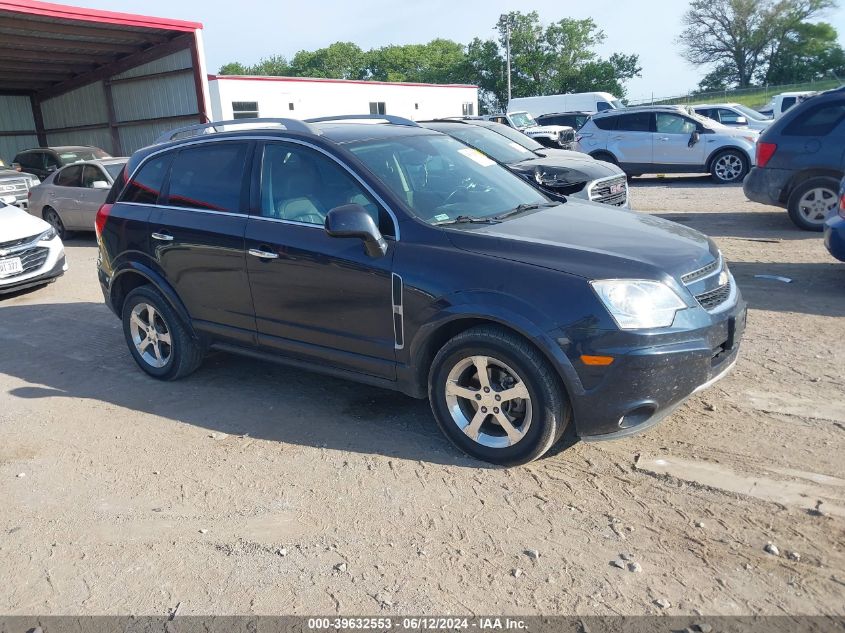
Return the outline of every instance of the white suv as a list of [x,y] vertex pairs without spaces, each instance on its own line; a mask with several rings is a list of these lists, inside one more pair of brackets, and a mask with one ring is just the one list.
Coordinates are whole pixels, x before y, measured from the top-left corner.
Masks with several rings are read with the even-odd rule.
[[483,117],[484,119],[493,121],[516,129],[547,147],[559,149],[574,149],[575,143],[575,132],[573,127],[557,125],[541,125],[526,111],[511,112]]
[[754,164],[758,132],[750,129],[734,129],[674,106],[646,106],[608,111],[596,114],[579,130],[577,140],[579,149],[597,159],[616,163],[630,176],[638,176],[647,173],[710,173],[718,183],[740,183]]

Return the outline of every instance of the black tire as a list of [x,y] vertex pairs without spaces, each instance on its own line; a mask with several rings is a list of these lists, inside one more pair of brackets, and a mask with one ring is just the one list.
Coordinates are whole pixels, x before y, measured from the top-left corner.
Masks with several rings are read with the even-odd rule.
[[618,161],[613,155],[608,152],[599,151],[590,155],[596,160],[607,162],[618,166]]
[[[140,368],[152,377],[162,380],[177,380],[194,372],[202,362],[205,351],[193,338],[185,325],[162,295],[153,286],[145,285],[132,290],[127,296],[122,307],[122,316],[124,335],[131,354]],[[148,324],[149,323],[144,306],[152,306],[155,315],[153,321],[157,330],[155,344],[147,345],[143,354],[136,345],[133,330],[133,312],[137,306]],[[161,352],[162,366],[156,366],[151,363],[156,361],[150,357],[160,355],[147,350],[151,347]],[[165,342],[165,336],[169,338],[170,344]],[[149,334],[145,334],[145,339],[149,339]]]
[[710,171],[712,179],[719,184],[728,184],[741,183],[747,174],[750,166],[749,160],[745,153],[738,149],[727,149],[716,154],[712,159],[710,165]]
[[[571,416],[569,404],[559,379],[540,352],[526,340],[498,326],[478,326],[457,335],[446,343],[436,356],[429,373],[429,400],[439,427],[449,440],[465,453],[480,460],[503,466],[521,465],[539,458],[561,438]],[[453,398],[452,406],[459,407],[458,415],[463,422],[478,415],[483,419],[475,440],[465,432],[454,417],[447,398],[447,383],[453,370],[477,383],[478,373],[472,357],[484,357],[490,361],[490,392],[483,395],[480,384],[475,398],[484,397],[478,404],[469,398]],[[505,404],[510,405],[507,418],[514,412],[513,428],[520,432],[521,438],[515,441],[507,439],[503,425],[497,421],[497,416],[506,414]],[[529,398],[515,398],[506,403],[492,400],[505,390],[523,384]],[[486,403],[491,408],[497,404],[503,408],[485,415],[478,413]],[[507,370],[515,372],[517,381],[501,383],[498,378],[512,376]],[[496,446],[486,445],[482,442],[500,443]],[[457,380],[454,384],[467,390]]]
[[67,238],[68,233],[58,213],[52,207],[45,207],[42,212],[43,219],[49,223],[55,230],[61,240],[63,241]]
[[[794,188],[788,199],[787,206],[789,217],[795,225],[804,230],[818,232],[823,231],[826,218],[830,217],[830,213],[835,213],[838,197],[839,184],[835,179],[826,177],[813,177],[802,182]],[[809,201],[804,198],[812,195],[820,199]],[[829,208],[824,212],[824,208],[829,201]],[[814,192],[824,192],[824,194],[818,194],[814,195]]]

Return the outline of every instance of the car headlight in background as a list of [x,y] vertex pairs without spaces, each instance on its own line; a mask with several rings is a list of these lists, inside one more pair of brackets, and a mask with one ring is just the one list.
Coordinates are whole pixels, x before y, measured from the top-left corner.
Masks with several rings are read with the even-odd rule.
[[57,235],[55,228],[51,226],[50,228],[38,236],[37,241],[49,241],[55,238]]
[[632,329],[666,327],[673,323],[676,312],[687,307],[686,303],[668,286],[661,282],[646,280],[599,280],[590,282],[598,296],[621,329]]

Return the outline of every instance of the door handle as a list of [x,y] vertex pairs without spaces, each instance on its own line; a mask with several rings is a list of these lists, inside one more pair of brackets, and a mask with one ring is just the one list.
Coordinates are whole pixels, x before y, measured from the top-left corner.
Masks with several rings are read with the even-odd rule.
[[670,140],[669,137],[658,137],[657,140],[662,141],[668,141]]
[[161,241],[171,241],[175,238],[172,237],[174,236],[164,233],[155,232],[150,235],[153,239]]
[[261,259],[276,259],[280,256],[276,253],[259,249],[249,249],[248,252],[251,255],[257,257]]

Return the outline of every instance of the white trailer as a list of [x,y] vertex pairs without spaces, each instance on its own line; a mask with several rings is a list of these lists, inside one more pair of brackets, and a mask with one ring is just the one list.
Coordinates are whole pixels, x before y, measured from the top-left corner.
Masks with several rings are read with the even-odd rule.
[[603,92],[584,92],[516,98],[510,100],[508,110],[512,111],[525,110],[535,117],[547,114],[569,112],[597,112],[625,107],[613,94]]
[[478,86],[459,84],[424,84],[418,83],[323,79],[318,78],[219,75],[208,77],[213,119],[218,121],[252,117],[273,118],[285,117],[301,119],[342,114],[387,114],[401,116],[415,120],[476,115],[478,108]]

